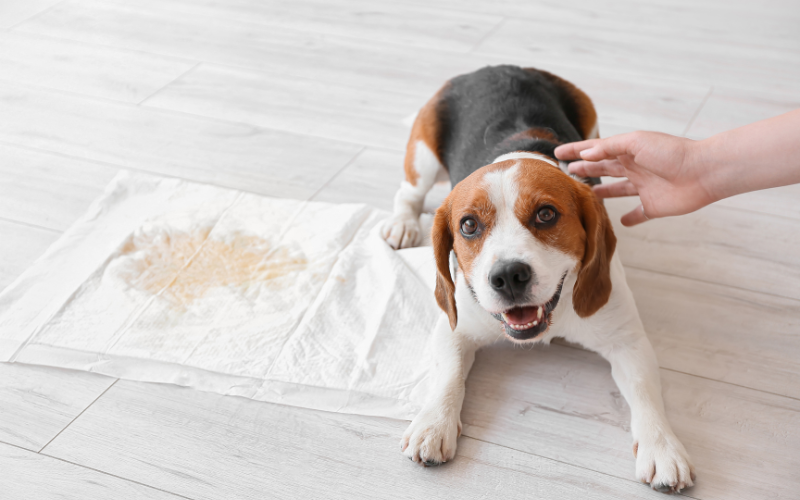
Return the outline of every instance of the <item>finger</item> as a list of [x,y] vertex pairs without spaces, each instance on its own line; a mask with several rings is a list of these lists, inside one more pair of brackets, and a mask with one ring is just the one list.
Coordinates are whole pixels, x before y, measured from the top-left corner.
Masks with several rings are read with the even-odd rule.
[[580,151],[580,156],[583,160],[594,161],[598,161],[606,159],[613,159],[619,156],[628,154],[635,155],[638,150],[638,134],[635,132],[610,137],[605,139],[601,139],[590,148],[585,148]]
[[577,161],[569,164],[568,168],[570,173],[590,177],[612,176],[613,177],[626,177],[626,170],[618,160],[603,160],[597,162],[581,161]]
[[568,172],[571,174],[586,177],[590,177],[586,170],[589,162],[584,161],[580,160],[578,161],[574,161],[568,164]]
[[593,139],[589,140],[565,144],[560,146],[555,149],[554,153],[557,159],[562,160],[571,160],[578,159],[581,151],[594,147],[602,139]]
[[645,215],[642,205],[639,205],[637,208],[626,214],[621,218],[621,221],[624,226],[629,227],[636,225],[649,220]]
[[600,184],[593,187],[595,193],[600,199],[639,195],[637,188],[629,181],[623,181],[607,184]]

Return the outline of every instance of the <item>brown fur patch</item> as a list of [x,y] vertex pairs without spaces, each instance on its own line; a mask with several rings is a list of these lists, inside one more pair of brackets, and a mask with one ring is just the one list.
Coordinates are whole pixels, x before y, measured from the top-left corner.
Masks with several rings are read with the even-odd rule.
[[570,121],[581,135],[583,139],[588,139],[594,128],[597,122],[597,116],[596,111],[590,98],[581,90],[572,83],[546,71],[529,68],[525,69],[529,71],[537,71],[547,78],[560,89],[564,97],[569,100],[569,105],[565,105],[564,109]]
[[586,248],[573,292],[573,306],[577,314],[581,317],[589,317],[607,303],[612,289],[610,274],[610,263],[616,247],[616,240],[610,220],[604,206],[589,186],[576,181],[580,189],[577,191],[578,201],[581,207],[582,220],[586,235]]
[[435,290],[435,295],[438,305],[448,316],[451,329],[455,330],[457,323],[457,312],[455,300],[455,285],[450,270],[449,256],[452,249],[454,240],[450,225],[450,203],[446,200],[438,209],[434,218],[431,236],[437,270]]
[[[489,199],[489,193],[482,187],[484,175],[498,169],[494,164],[480,169],[478,175],[471,175],[461,182],[448,198],[451,205],[450,223],[454,236],[454,248],[460,267],[467,276],[471,275],[473,265],[481,251],[485,241],[495,224],[496,209]],[[460,221],[469,215],[475,218],[479,225],[480,236],[468,239],[460,235]]]
[[[441,207],[437,210],[432,230],[432,240],[437,268],[436,296],[438,305],[448,314],[452,330],[457,325],[457,314],[454,295],[455,287],[450,271],[449,260],[450,251],[454,250],[458,258],[459,266],[466,275],[470,274],[474,262],[481,250],[485,240],[495,223],[496,210],[490,201],[488,192],[481,187],[483,175],[498,168],[495,164],[479,169],[479,175],[474,174],[461,181],[445,200]],[[482,236],[470,240],[460,235],[460,223],[465,216],[472,216],[478,223]]]
[[550,128],[539,127],[534,127],[518,132],[504,139],[499,146],[501,146],[505,143],[510,143],[522,139],[543,139],[555,144],[561,144],[561,142]]
[[405,180],[416,187],[419,175],[414,165],[417,143],[421,141],[430,149],[441,163],[441,117],[445,111],[445,104],[442,98],[443,91],[449,86],[449,81],[421,108],[414,122],[407,145],[404,163]]
[[[518,180],[519,197],[515,206],[515,214],[522,225],[528,228],[534,236],[545,244],[556,248],[560,251],[573,256],[579,261],[583,258],[585,249],[585,234],[580,216],[580,206],[576,203],[574,194],[577,182],[552,165],[533,159],[518,160],[520,166]],[[553,206],[560,215],[558,220],[553,226],[538,228],[530,223],[535,219],[537,211],[545,205]]]

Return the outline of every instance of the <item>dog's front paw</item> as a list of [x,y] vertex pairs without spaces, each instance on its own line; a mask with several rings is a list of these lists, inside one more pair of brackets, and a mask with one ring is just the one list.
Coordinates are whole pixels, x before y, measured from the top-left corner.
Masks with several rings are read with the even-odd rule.
[[382,235],[389,245],[395,249],[408,248],[416,246],[419,243],[421,234],[421,228],[419,220],[409,215],[395,215],[384,222],[382,229]]
[[424,409],[421,413],[416,416],[405,432],[401,441],[401,450],[405,456],[418,463],[425,466],[439,465],[451,459],[455,456],[457,445],[457,440],[461,433],[462,426],[458,415],[453,415],[449,412],[443,412],[439,409],[433,410]]
[[695,478],[694,468],[684,447],[673,433],[655,435],[641,438],[633,444],[633,451],[636,458],[636,477],[642,482],[650,484],[652,488],[662,492],[669,493],[679,492],[684,488],[693,486]]

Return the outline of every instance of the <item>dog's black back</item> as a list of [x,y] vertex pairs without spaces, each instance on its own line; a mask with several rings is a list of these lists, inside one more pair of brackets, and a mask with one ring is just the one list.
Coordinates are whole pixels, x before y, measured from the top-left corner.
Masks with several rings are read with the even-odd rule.
[[[507,65],[482,68],[475,72],[454,78],[442,89],[439,118],[441,122],[439,154],[448,171],[453,186],[481,167],[490,163],[499,156],[513,151],[528,151],[541,153],[554,158],[554,149],[558,144],[583,140],[575,125],[575,102],[553,80],[536,70]],[[537,133],[529,133],[533,128]]]

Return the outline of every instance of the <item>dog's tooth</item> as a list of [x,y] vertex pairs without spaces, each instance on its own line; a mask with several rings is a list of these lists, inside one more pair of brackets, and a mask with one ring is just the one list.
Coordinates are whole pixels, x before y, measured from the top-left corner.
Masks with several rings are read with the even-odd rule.
[[537,326],[538,322],[539,321],[534,321],[533,324],[533,326]]
[[539,306],[537,310],[537,319],[539,319],[539,321],[542,317],[542,311],[543,307],[541,306]]

